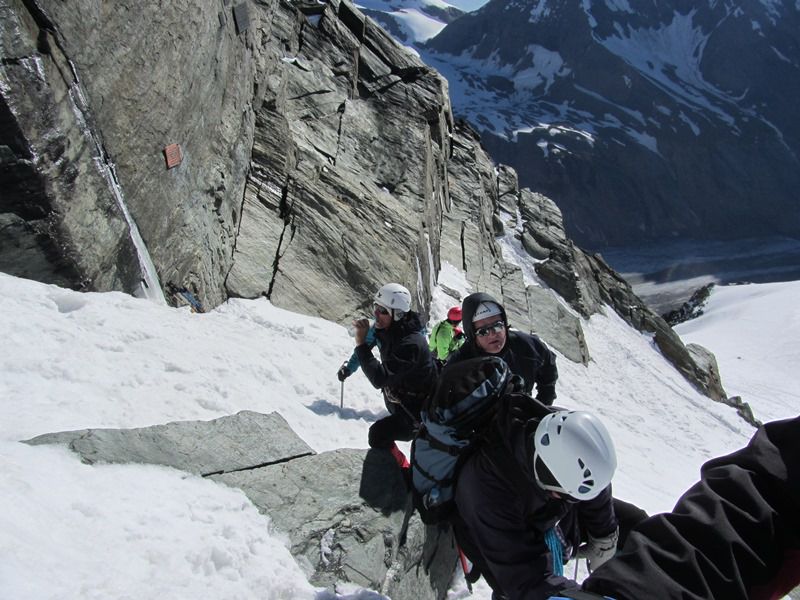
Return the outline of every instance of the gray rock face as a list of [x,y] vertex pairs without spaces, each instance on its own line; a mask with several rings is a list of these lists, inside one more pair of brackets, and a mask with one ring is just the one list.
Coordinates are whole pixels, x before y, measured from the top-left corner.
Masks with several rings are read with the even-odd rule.
[[387,450],[341,450],[315,455],[276,412],[268,415],[244,411],[211,421],[176,422],[136,429],[97,429],[44,434],[25,442],[31,444],[66,444],[87,462],[138,463],[170,466],[242,489],[255,505],[272,519],[272,525],[290,538],[290,550],[313,584],[332,588],[339,582],[350,582],[373,589],[398,600],[441,600],[446,594],[457,558],[450,530],[424,526],[414,513],[401,471]]
[[266,468],[214,476],[215,480],[240,488],[290,536],[292,552],[315,585],[331,587],[338,581],[347,581],[379,591],[393,599],[444,598],[456,563],[457,555],[449,532],[423,525],[416,514],[412,515],[409,496],[399,469],[391,454],[383,450],[338,450]]
[[[24,2],[13,0],[3,5],[2,59],[14,65],[2,87],[7,120],[16,125],[12,159],[2,164],[19,182],[12,196],[4,196],[0,210],[21,216],[44,237],[41,243],[64,247],[76,274],[73,285],[96,290],[133,290],[141,279],[140,262],[132,246],[130,228],[121,214],[120,201],[125,204],[139,228],[163,282],[187,283],[211,305],[222,301],[222,283],[229,267],[252,137],[253,60],[247,35],[237,36],[232,19],[220,20],[217,6],[210,4],[190,8],[182,3],[163,6],[154,2],[119,2],[110,10],[102,10],[91,0],[65,4],[58,2]],[[182,145],[183,163],[167,170],[162,149],[174,142]],[[40,206],[35,216],[19,209],[19,204]]]
[[[342,321],[367,307],[377,287],[388,280],[406,282],[424,313],[435,280],[434,251],[439,245],[441,205],[447,194],[445,169],[450,147],[444,144],[452,127],[445,81],[347,3],[328,4],[313,21],[280,5],[273,17],[269,40],[273,46],[285,39],[284,53],[266,80],[263,102],[257,107],[255,140],[232,269],[226,282],[229,295],[251,297],[266,295],[276,304]],[[325,290],[324,303],[319,298],[321,289]]]
[[113,194],[110,182],[112,171],[86,107],[83,89],[75,80],[72,65],[52,31],[45,31],[46,19],[38,12],[30,13],[22,7],[22,2],[10,2],[0,7],[3,22],[0,47],[4,66],[0,78],[0,187],[0,211],[4,223],[0,249],[2,267],[12,274],[70,285],[79,289],[133,289],[139,280],[135,250],[126,233],[125,221]]
[[[188,9],[183,5],[125,1],[101,12],[91,0],[72,3],[7,1],[3,6],[2,50],[5,66],[0,94],[0,122],[3,126],[0,178],[12,184],[0,200],[0,265],[17,274],[85,289],[135,289],[141,278],[141,263],[125,210],[137,225],[163,285],[184,287],[209,308],[229,297],[269,297],[275,305],[341,322],[366,311],[376,288],[388,281],[400,281],[412,290],[419,313],[426,316],[432,288],[444,260],[464,270],[472,289],[486,291],[503,300],[513,326],[537,333],[571,360],[586,362],[589,356],[578,316],[590,316],[608,302],[624,313],[642,306],[610,268],[578,251],[566,236],[560,210],[548,198],[520,189],[515,170],[492,164],[473,129],[452,119],[446,81],[396,42],[349,3],[266,2]],[[506,263],[496,237],[504,234],[506,214],[523,221],[520,243],[538,261],[537,271],[550,290],[527,289],[520,267]],[[658,332],[684,374],[694,372],[677,337],[655,320],[627,317],[636,327]],[[168,170],[163,149],[180,143],[183,161]]]
[[92,429],[45,434],[25,441],[31,445],[52,444],[66,444],[87,463],[139,463],[169,466],[202,476],[218,473],[243,470],[314,454],[313,450],[293,432],[286,421],[277,412],[266,415],[248,411],[241,411],[235,415],[208,421],[186,421],[133,429]]

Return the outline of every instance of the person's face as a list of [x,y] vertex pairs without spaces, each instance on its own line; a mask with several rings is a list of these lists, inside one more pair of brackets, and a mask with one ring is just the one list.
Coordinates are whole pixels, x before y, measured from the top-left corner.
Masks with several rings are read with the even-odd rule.
[[378,304],[373,304],[373,313],[375,317],[375,327],[378,329],[385,329],[389,328],[392,322],[392,317],[391,310],[384,307]]
[[478,347],[484,352],[490,354],[496,354],[503,350],[506,342],[507,333],[505,325],[500,315],[496,315],[474,322],[475,337]]

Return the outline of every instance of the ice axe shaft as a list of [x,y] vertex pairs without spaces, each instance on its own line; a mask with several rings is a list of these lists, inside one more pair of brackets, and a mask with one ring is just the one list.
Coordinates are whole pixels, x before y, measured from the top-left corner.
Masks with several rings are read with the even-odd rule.
[[344,408],[343,407],[344,387],[344,381],[341,381],[340,401],[340,409]]

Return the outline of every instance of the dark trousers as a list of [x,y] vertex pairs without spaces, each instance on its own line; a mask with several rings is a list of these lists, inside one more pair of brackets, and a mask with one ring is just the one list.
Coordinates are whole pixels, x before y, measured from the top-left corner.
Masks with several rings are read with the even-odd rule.
[[395,441],[409,441],[413,439],[416,429],[416,424],[403,412],[400,411],[376,421],[369,429],[368,439],[370,448],[383,448],[387,449],[392,447]]
[[[473,571],[465,578],[471,582],[475,582],[481,575],[500,599],[504,597],[500,593],[500,587],[484,560],[480,551],[468,532],[465,524],[457,513],[449,518],[456,540],[461,549],[473,564]],[[639,523],[648,517],[647,513],[636,505],[621,500],[613,497],[613,508],[619,524],[619,531],[618,550],[622,548],[631,530]],[[588,538],[577,517],[577,511],[570,511],[559,524],[565,539],[574,544],[586,542]]]

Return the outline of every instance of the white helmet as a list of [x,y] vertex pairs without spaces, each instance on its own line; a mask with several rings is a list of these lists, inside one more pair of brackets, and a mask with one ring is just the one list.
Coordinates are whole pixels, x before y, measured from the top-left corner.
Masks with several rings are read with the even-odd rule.
[[375,296],[374,302],[387,309],[391,310],[395,321],[399,320],[406,313],[411,310],[411,295],[408,289],[397,283],[388,283],[380,288]]
[[610,484],[617,465],[615,449],[607,429],[597,417],[590,413],[562,410],[545,416],[538,425],[534,434],[534,471],[537,482],[543,489],[565,494],[577,500],[590,500],[596,497]]

